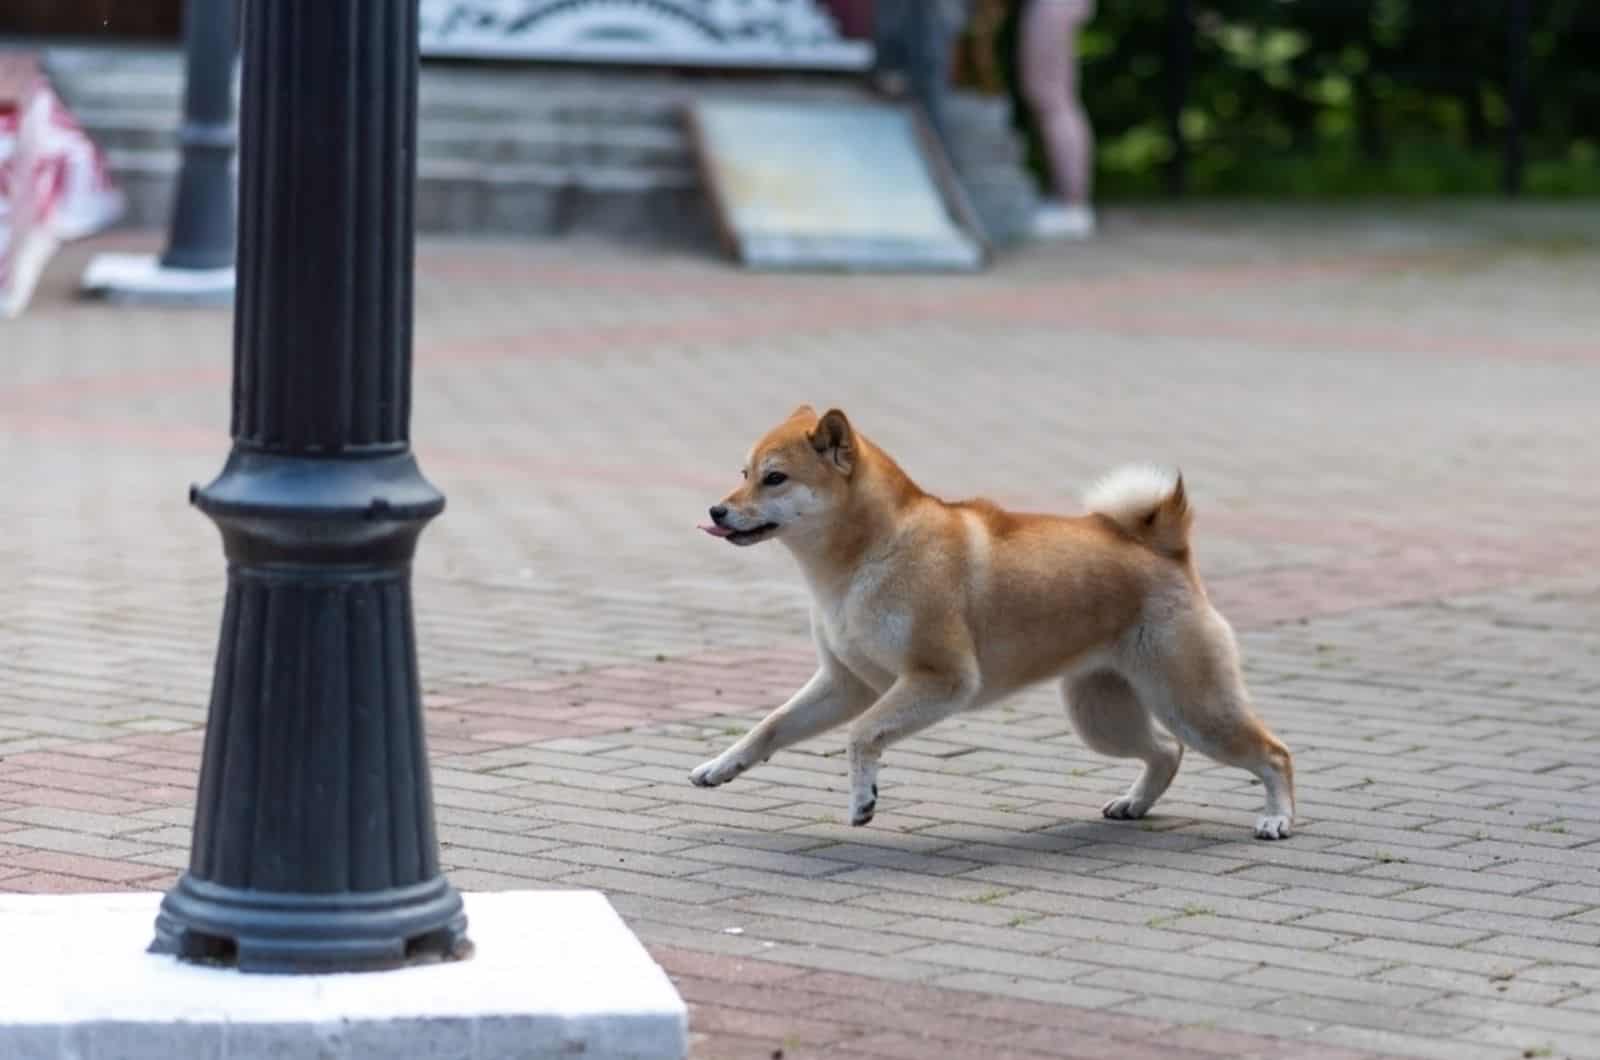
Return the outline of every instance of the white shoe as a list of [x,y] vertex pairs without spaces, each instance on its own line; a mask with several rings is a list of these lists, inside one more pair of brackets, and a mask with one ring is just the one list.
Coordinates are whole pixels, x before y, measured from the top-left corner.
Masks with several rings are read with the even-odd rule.
[[1087,206],[1062,204],[1058,202],[1048,202],[1040,207],[1033,217],[1032,234],[1039,239],[1086,239],[1094,234],[1096,225],[1094,211]]

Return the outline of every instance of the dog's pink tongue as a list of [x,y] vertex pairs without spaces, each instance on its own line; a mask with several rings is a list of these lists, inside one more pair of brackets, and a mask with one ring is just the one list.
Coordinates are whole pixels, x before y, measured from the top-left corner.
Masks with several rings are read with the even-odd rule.
[[727,528],[710,525],[702,525],[698,528],[714,537],[725,538],[731,535],[733,531]]

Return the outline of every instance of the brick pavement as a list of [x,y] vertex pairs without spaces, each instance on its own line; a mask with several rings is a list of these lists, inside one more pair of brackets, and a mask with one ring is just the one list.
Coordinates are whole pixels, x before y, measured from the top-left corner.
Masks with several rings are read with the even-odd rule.
[[[1226,211],[1116,215],[1093,248],[1034,249],[980,278],[751,277],[702,261],[576,245],[425,244],[419,260],[416,437],[423,465],[451,499],[418,556],[418,609],[443,853],[460,887],[601,887],[680,983],[701,1057],[1439,1057],[1600,1056],[1600,537],[1594,409],[1600,406],[1600,227],[1569,211],[1467,209],[1398,216]],[[1192,757],[1151,819],[1103,822],[1095,808],[1126,784],[1129,767],[1083,751],[1048,691],[934,729],[890,754],[877,821],[847,828],[841,740],[824,737],[717,791],[691,789],[684,776],[808,674],[803,591],[778,550],[729,551],[691,532],[755,433],[800,400],[841,403],[931,489],[1065,508],[1090,478],[1126,458],[1181,461],[1199,504],[1202,568],[1241,635],[1259,705],[1297,754],[1302,822],[1287,844],[1247,838],[1258,797],[1249,778]],[[225,448],[228,322],[224,313],[121,310],[71,302],[68,288],[89,247],[58,260],[28,315],[0,331],[5,534],[0,562],[0,890],[53,891],[164,887],[183,864],[221,591],[221,557],[209,525],[185,506],[185,484],[214,474]]]

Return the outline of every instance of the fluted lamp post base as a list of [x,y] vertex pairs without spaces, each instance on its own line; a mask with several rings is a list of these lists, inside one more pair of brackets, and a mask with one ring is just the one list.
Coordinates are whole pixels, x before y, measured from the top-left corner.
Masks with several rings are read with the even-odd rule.
[[440,872],[416,660],[409,574],[417,537],[445,503],[406,450],[344,458],[259,452],[240,442],[217,480],[192,494],[193,503],[219,527],[228,563],[228,579],[199,786],[190,867],[163,904],[152,950],[197,960],[234,962],[244,971],[297,972],[366,970],[467,955],[462,901]]
[[411,887],[368,894],[294,894],[225,888],[185,875],[162,902],[150,951],[193,961],[226,964],[245,972],[302,974],[323,967],[345,971],[381,970],[419,963],[461,959],[471,955],[462,900],[442,876]]

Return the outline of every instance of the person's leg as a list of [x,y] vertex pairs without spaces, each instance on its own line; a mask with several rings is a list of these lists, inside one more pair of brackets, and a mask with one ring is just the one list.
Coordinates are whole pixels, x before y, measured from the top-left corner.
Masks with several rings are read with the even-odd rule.
[[1092,0],[1048,0],[1057,6],[1068,8],[1071,17],[1063,46],[1064,51],[1065,95],[1068,105],[1057,118],[1058,129],[1056,136],[1064,144],[1071,145],[1060,150],[1063,157],[1059,163],[1065,167],[1065,199],[1069,204],[1087,207],[1091,200],[1094,159],[1094,140],[1092,128],[1081,99],[1079,85],[1078,32],[1093,14]]
[[1031,0],[1026,11],[1020,44],[1020,62],[1024,95],[1037,118],[1056,197],[1068,205],[1087,206],[1090,200],[1093,158],[1092,131],[1078,94],[1077,31],[1092,13],[1091,0]]

